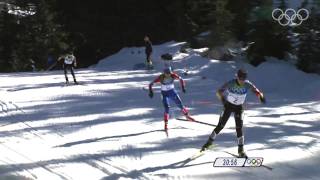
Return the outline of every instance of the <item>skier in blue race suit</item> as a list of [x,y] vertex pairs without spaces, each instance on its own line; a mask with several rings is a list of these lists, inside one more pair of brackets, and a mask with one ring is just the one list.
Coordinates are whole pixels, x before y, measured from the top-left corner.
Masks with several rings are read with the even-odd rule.
[[165,68],[163,73],[159,76],[152,82],[149,85],[149,97],[152,98],[153,96],[153,91],[152,86],[156,83],[161,83],[162,102],[165,110],[164,115],[165,130],[167,130],[167,128],[169,117],[169,100],[171,100],[175,102],[175,103],[181,110],[188,120],[192,121],[193,119],[190,117],[187,109],[183,104],[181,100],[174,87],[174,80],[179,80],[183,92],[186,93],[184,80],[178,75],[172,71],[171,67],[166,67],[168,68]]
[[247,157],[243,147],[244,145],[244,137],[242,129],[243,125],[243,121],[242,117],[243,111],[243,105],[245,101],[248,90],[250,90],[255,93],[262,103],[266,102],[265,98],[262,92],[257,89],[249,80],[246,80],[247,76],[247,72],[241,68],[237,73],[236,78],[228,82],[221,87],[217,92],[218,97],[224,105],[224,109],[220,116],[218,124],[209,137],[208,141],[204,144],[201,150],[202,151],[206,150],[212,143],[215,139],[217,134],[223,129],[227,122],[231,114],[233,112],[236,124],[236,130],[238,141],[238,151],[239,157]]

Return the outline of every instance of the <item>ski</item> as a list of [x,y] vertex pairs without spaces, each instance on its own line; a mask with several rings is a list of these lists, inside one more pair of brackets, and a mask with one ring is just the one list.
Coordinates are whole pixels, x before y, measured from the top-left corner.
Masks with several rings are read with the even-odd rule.
[[169,134],[168,129],[165,129],[164,131],[167,138],[169,138]]
[[63,87],[74,86],[82,85],[80,86],[85,86],[86,84],[82,82],[79,82],[75,83],[65,83],[61,86]]
[[188,115],[185,116],[187,120],[191,121],[195,121],[196,120],[192,117]]
[[[231,153],[227,151],[222,151],[232,156],[238,158],[242,158],[237,155],[232,153]],[[273,170],[273,168],[262,164],[261,167],[263,167],[271,171]],[[249,157],[245,158],[248,159],[248,158]]]
[[184,161],[182,164],[185,165],[194,160],[204,155],[204,151],[199,151],[193,155],[185,160]]
[[195,122],[201,124],[210,126],[215,127],[216,127],[216,125],[204,122],[199,121],[194,119],[195,118],[191,118],[194,120],[189,120],[182,118],[176,118],[176,120],[190,122]]
[[202,157],[205,153],[206,152],[209,150],[213,149],[214,145],[212,145],[207,148],[208,149],[201,151],[203,150],[200,150],[190,157],[181,162],[180,164],[183,166],[196,159]]
[[199,151],[190,157],[181,162],[182,167],[183,166],[196,159],[199,158],[204,155],[205,152],[203,151]]

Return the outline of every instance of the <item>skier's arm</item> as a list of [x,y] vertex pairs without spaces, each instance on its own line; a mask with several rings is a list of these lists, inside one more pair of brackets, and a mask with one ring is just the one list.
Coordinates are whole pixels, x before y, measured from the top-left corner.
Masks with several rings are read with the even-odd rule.
[[180,76],[175,73],[173,73],[172,76],[173,78],[179,80],[182,90],[184,93],[186,92],[185,87],[185,82]]
[[58,61],[62,60],[64,57],[65,56],[61,56],[56,60]]
[[152,43],[149,41],[148,40],[146,47],[148,53],[149,51],[149,53],[152,52]]
[[221,87],[217,90],[216,94],[219,100],[224,104],[226,101],[223,95],[223,92],[227,89],[229,82],[226,83]]
[[263,93],[257,88],[256,87],[255,85],[250,82],[247,83],[249,84],[251,89],[253,93],[255,93],[258,98],[259,98],[262,103],[266,103],[266,100]]
[[149,95],[151,99],[153,96],[153,91],[152,87],[154,83],[156,83],[160,82],[160,78],[161,79],[159,75],[156,79],[149,84]]
[[152,87],[154,83],[159,83],[161,79],[161,76],[158,76],[156,79],[149,84],[149,90],[153,91],[152,90]]
[[59,62],[65,58],[65,56],[61,56],[57,59],[56,63],[57,63],[61,64],[64,69],[64,63],[62,62],[63,63]]
[[74,59],[74,67],[77,67],[77,63],[75,55],[74,57],[73,55]]

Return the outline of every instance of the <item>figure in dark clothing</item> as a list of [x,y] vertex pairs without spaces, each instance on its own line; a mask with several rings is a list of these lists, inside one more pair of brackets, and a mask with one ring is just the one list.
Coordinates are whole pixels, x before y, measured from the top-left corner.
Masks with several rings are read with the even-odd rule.
[[243,147],[244,145],[244,137],[242,129],[243,127],[243,121],[242,117],[243,111],[243,105],[245,101],[247,93],[250,90],[255,93],[262,103],[266,102],[265,98],[263,94],[260,90],[256,88],[256,86],[247,79],[247,73],[244,69],[240,69],[237,73],[236,78],[231,80],[223,85],[217,92],[217,96],[221,101],[224,107],[224,109],[220,116],[218,125],[212,132],[207,141],[203,146],[201,150],[202,151],[206,150],[209,147],[226,124],[231,114],[234,113],[235,122],[236,126],[236,130],[238,141],[238,149],[239,157],[247,157]]
[[77,65],[76,58],[71,52],[70,54],[66,54],[62,56],[59,57],[58,60],[59,61],[63,60],[63,67],[66,80],[66,84],[69,84],[68,75],[67,77],[67,72],[68,68],[70,70],[73,77],[74,83],[77,84],[78,84],[75,77],[74,71],[74,67],[78,66]]
[[144,37],[145,45],[146,61],[148,66],[152,66],[152,64],[151,55],[153,50],[152,47],[152,43],[149,38],[150,37],[146,36]]

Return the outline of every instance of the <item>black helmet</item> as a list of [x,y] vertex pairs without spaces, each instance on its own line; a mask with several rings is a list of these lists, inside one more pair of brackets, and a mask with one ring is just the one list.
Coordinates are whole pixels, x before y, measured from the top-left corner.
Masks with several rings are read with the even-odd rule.
[[239,69],[237,73],[237,77],[240,79],[245,80],[247,78],[247,74],[248,74],[246,70],[242,69]]

